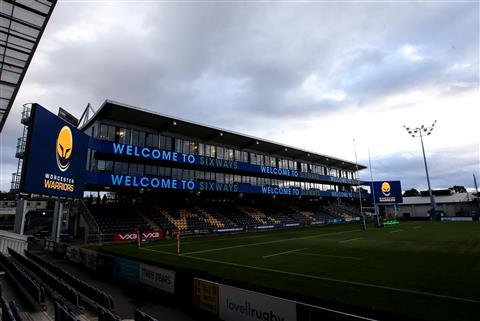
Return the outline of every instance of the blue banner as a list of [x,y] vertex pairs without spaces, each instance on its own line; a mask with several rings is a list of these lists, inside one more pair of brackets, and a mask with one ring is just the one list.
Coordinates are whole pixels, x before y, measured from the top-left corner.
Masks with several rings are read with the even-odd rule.
[[38,104],[34,104],[31,112],[32,122],[27,140],[20,188],[21,192],[54,196],[79,198],[83,196],[86,159],[89,137],[74,126],[61,119]]
[[374,202],[378,204],[387,203],[403,203],[402,190],[400,181],[376,181],[371,183],[371,188],[373,188]]
[[112,174],[93,172],[87,172],[85,183],[94,185],[109,186],[143,188],[182,190],[216,192],[257,193],[255,194],[277,195],[300,196],[339,197],[337,198],[358,198],[358,194],[350,192],[323,191],[311,189],[307,190],[295,187],[261,186],[257,186],[244,183],[221,183],[209,181],[183,180],[160,177],[148,176],[137,176]]
[[231,160],[226,160],[204,156],[182,153],[154,148],[129,145],[106,141],[97,140],[92,138],[90,142],[90,148],[94,149],[100,152],[117,155],[177,163],[201,166],[205,168],[212,167],[245,172],[258,173],[280,178],[301,178],[319,181],[325,183],[339,183],[355,185],[357,182],[354,180],[341,177],[336,177],[287,169],[262,165],[256,165],[244,162],[240,162]]

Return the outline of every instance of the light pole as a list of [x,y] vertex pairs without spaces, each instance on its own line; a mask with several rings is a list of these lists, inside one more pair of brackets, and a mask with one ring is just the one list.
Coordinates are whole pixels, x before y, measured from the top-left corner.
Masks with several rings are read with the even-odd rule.
[[418,127],[413,128],[405,126],[406,125],[402,126],[407,130],[408,134],[415,138],[419,137],[421,142],[423,157],[425,169],[427,181],[429,193],[431,205],[431,211],[430,215],[434,220],[436,216],[436,205],[434,197],[432,192],[429,175],[425,152],[423,140],[423,135],[429,136],[432,132],[437,121],[436,119],[433,124],[429,127],[422,125]]

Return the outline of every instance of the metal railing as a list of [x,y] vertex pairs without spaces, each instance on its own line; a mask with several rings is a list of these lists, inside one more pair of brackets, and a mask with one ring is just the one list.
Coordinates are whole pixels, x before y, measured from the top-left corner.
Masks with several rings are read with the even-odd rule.
[[16,151],[16,155],[15,153],[16,158],[23,158],[25,152],[26,146],[26,137],[19,137],[17,140]]
[[104,237],[102,233],[98,224],[90,211],[82,199],[75,202],[75,204],[79,214],[84,218],[86,223],[88,226],[88,234],[85,235],[85,243],[103,243]]
[[20,183],[21,175],[20,175],[17,173],[12,173],[11,187],[11,191],[19,191],[20,187]]
[[32,103],[28,103],[23,105],[23,109],[22,113],[21,122],[22,124],[26,124],[30,122],[31,118],[31,109]]

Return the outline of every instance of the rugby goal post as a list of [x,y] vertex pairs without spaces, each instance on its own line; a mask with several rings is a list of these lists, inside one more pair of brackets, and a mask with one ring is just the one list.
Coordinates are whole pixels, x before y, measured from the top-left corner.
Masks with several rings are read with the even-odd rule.
[[175,228],[173,232],[173,237],[176,238],[177,242],[177,256],[180,255],[180,234],[181,234],[179,229],[177,228]]

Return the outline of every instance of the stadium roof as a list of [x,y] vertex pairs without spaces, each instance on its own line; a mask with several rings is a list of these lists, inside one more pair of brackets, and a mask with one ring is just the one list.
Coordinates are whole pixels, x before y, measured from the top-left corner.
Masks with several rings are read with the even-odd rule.
[[15,98],[43,33],[53,10],[56,4],[57,0],[1,0],[0,7],[0,132],[1,132],[13,104]]
[[[220,128],[185,120],[110,100],[106,100],[92,117],[81,127],[85,128],[97,118],[106,118],[123,122],[127,119],[129,123],[158,130],[160,132],[166,131],[175,134],[193,137],[197,137],[206,142],[211,142],[244,148],[253,150],[268,154],[273,154],[290,158],[313,162],[318,162],[339,168],[351,170],[356,170],[357,164],[341,159],[297,148],[287,145],[251,136]],[[359,170],[367,168],[366,166],[358,165]]]

